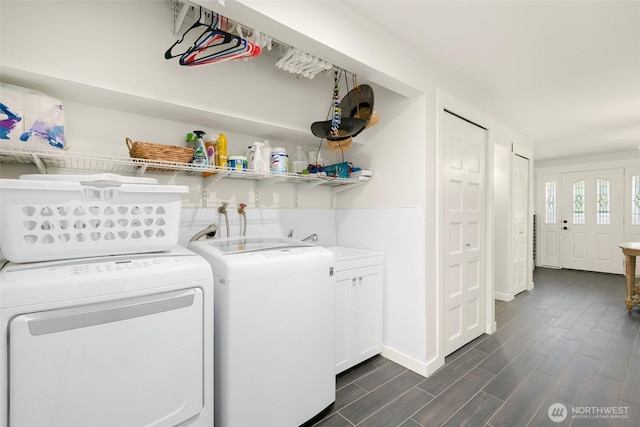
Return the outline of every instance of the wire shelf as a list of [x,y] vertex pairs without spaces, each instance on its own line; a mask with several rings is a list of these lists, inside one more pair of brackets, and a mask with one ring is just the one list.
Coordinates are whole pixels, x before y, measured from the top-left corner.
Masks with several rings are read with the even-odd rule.
[[55,172],[55,168],[63,169],[96,171],[140,176],[147,172],[169,173],[174,175],[203,176],[216,180],[223,178],[246,179],[264,181],[260,188],[279,182],[306,183],[310,186],[320,185],[337,186],[348,184],[358,184],[362,183],[359,179],[347,178],[325,177],[311,174],[307,175],[302,174],[258,172],[252,170],[242,171],[235,171],[215,166],[196,166],[186,163],[140,159],[124,157],[83,153],[60,150],[51,150],[0,146],[0,163],[12,164],[35,165],[42,174]]

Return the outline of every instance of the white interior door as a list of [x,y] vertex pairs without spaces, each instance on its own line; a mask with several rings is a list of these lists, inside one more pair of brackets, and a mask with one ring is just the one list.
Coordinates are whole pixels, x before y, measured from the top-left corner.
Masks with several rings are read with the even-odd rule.
[[513,295],[517,294],[525,290],[527,285],[529,259],[528,255],[529,229],[528,203],[529,201],[529,160],[514,153],[512,160],[512,240],[512,248],[511,252]]
[[618,246],[623,240],[623,168],[594,171],[562,173],[562,268],[623,274],[623,256]]
[[445,354],[449,354],[482,334],[485,329],[485,308],[486,290],[485,271],[486,255],[484,250],[486,233],[485,220],[485,164],[486,130],[445,111],[443,128],[444,142],[444,158],[443,229],[444,325],[444,344]]

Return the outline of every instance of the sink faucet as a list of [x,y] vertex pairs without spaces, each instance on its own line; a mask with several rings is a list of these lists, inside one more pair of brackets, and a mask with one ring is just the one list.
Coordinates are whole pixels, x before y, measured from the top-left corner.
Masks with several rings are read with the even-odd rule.
[[[318,235],[315,233],[314,233],[310,235],[301,240],[301,241],[305,242],[307,241],[318,242]],[[287,236],[289,238],[293,238],[293,229],[290,229]]]
[[303,239],[301,240],[305,242],[307,241],[318,242],[318,235],[315,233],[312,234],[308,236]]
[[208,227],[201,231],[197,233],[191,238],[190,242],[196,241],[205,236],[209,237],[210,238],[214,237],[216,233],[218,228],[216,224],[212,224],[208,226]]

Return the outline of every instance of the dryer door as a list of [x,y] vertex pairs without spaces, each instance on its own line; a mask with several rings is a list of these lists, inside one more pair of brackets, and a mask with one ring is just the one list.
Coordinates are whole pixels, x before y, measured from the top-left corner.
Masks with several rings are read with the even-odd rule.
[[200,288],[186,290],[16,316],[9,325],[9,426],[14,427],[55,426],[75,427],[152,426],[174,426],[198,414],[203,409],[203,294]]

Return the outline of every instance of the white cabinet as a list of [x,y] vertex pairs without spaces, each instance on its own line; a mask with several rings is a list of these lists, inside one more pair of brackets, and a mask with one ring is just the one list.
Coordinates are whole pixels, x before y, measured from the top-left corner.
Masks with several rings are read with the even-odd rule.
[[381,352],[382,346],[383,300],[383,259],[382,254],[375,252],[352,250],[360,254],[343,257],[337,254],[336,261],[336,374],[341,372]]

